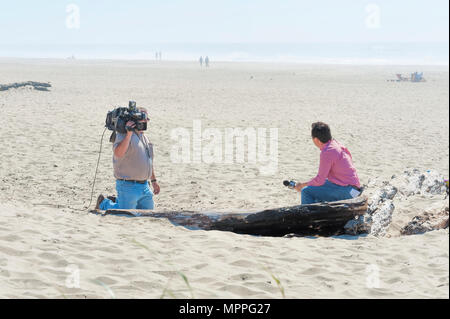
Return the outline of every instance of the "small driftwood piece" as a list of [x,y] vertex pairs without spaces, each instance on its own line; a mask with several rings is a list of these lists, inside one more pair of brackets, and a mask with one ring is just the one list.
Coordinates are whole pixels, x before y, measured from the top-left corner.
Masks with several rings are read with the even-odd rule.
[[431,231],[435,230],[444,229],[449,227],[449,208],[448,204],[440,210],[425,212],[416,216],[406,225],[399,231],[403,235],[407,235],[420,234]]
[[9,84],[1,85],[0,83],[0,91],[6,91],[12,88],[17,88],[29,86],[33,87],[36,90],[44,91],[48,91],[52,84],[48,83],[36,82],[32,81],[28,81],[26,82],[22,82]]
[[219,213],[184,211],[156,212],[149,210],[124,210],[90,211],[94,213],[105,215],[114,215],[136,217],[143,217],[166,218],[176,225],[181,225],[191,229],[216,230],[233,232],[243,234],[270,236],[283,236],[289,234],[294,234],[303,236],[312,235],[330,236],[343,234],[345,225],[348,221],[366,213],[367,209],[367,196],[361,196],[350,200],[327,203],[322,203],[264,210],[260,212],[250,213]]

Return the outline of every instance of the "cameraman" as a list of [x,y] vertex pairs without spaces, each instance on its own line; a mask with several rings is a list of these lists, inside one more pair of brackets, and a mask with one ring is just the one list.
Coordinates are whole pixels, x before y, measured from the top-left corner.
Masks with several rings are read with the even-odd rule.
[[[127,134],[117,133],[113,147],[114,154],[113,159],[114,174],[116,181],[117,198],[115,202],[112,200],[101,195],[98,198],[96,208],[101,210],[116,209],[154,209],[153,194],[149,186],[148,180],[150,179],[155,196],[159,194],[160,188],[157,182],[153,166],[153,146],[144,134],[144,131],[137,131],[135,128],[136,124],[132,121],[126,123]],[[146,114],[146,118],[138,122],[148,122],[148,111],[144,108],[139,108],[140,111]]]

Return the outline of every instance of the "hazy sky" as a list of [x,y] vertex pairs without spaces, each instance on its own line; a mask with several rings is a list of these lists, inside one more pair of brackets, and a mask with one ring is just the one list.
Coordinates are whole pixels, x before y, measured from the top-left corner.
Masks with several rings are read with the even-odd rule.
[[[375,1],[355,0],[276,0],[118,0],[79,0],[75,1],[53,0],[26,1],[22,0],[0,0],[0,27],[2,31],[1,44],[72,44],[76,43],[93,44],[122,44],[178,42],[191,43],[294,42],[448,42],[449,31],[449,0],[379,0]],[[68,28],[66,21],[69,16],[69,25],[74,26],[73,11],[66,13],[68,4],[76,4],[80,10],[79,28]]]

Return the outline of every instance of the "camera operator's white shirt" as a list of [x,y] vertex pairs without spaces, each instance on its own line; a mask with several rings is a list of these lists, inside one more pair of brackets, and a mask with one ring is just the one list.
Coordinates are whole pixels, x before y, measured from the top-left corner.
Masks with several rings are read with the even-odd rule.
[[[143,181],[150,179],[152,174],[153,146],[148,140],[146,136],[142,133],[140,137],[137,133],[133,133],[127,151],[123,157],[118,158],[113,155],[114,178],[119,179]],[[113,151],[126,136],[126,134],[117,133],[113,147]]]

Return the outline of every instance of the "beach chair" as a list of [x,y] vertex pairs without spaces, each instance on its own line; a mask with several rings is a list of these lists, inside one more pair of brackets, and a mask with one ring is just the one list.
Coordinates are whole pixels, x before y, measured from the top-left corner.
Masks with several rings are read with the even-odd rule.
[[419,73],[417,72],[415,72],[411,74],[411,82],[425,82],[425,79],[423,77],[423,72]]

